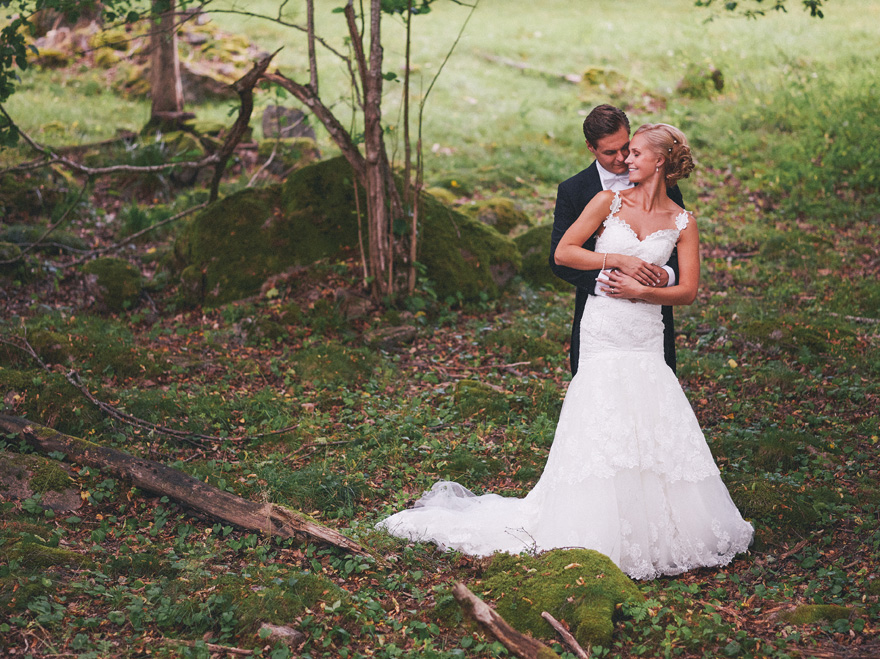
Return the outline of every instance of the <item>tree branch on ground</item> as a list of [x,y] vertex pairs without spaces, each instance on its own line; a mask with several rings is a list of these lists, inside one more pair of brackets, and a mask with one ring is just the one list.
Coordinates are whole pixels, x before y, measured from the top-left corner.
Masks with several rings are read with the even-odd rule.
[[513,655],[522,659],[558,659],[558,655],[550,648],[534,638],[522,634],[509,625],[502,617],[479,598],[463,584],[459,582],[455,584],[452,590],[453,595],[460,605],[466,615],[476,621],[484,631],[503,645]]
[[284,538],[299,538],[334,546],[351,553],[368,557],[372,556],[364,547],[335,530],[309,519],[299,512],[271,503],[260,504],[219,489],[187,474],[157,462],[133,456],[125,452],[61,433],[22,418],[0,415],[0,430],[11,434],[42,454],[63,453],[65,461],[96,468],[128,481],[137,487],[160,496],[166,496],[188,507],[239,528]]
[[584,650],[571,633],[557,620],[548,611],[543,611],[541,615],[555,630],[572,651],[575,656],[579,659],[590,659],[590,649]]

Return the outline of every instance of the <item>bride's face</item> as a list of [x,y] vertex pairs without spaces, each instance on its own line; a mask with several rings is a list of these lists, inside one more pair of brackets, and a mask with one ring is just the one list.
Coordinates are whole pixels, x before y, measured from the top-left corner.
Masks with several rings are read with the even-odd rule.
[[643,181],[654,175],[663,162],[663,159],[654,152],[645,138],[641,135],[637,135],[631,140],[629,154],[625,161],[629,172],[629,178],[631,182],[635,183]]

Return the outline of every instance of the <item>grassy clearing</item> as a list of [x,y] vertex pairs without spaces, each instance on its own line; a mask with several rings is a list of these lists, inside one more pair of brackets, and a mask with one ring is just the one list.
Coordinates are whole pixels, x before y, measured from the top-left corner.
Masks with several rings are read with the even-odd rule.
[[[207,642],[253,650],[256,656],[284,657],[294,653],[262,637],[259,622],[290,625],[307,635],[296,655],[315,657],[498,657],[502,650],[459,622],[448,592],[454,580],[475,583],[487,574],[485,562],[391,539],[372,530],[374,522],[410,503],[437,479],[450,477],[475,490],[522,495],[542,471],[568,375],[565,348],[572,305],[571,294],[517,287],[503,298],[463,308],[421,296],[404,307],[351,320],[339,312],[331,291],[358,280],[353,264],[329,264],[313,282],[318,300],[262,298],[197,313],[178,310],[157,266],[163,244],[146,242],[137,248],[151,279],[149,302],[110,318],[89,315],[78,275],[61,270],[19,281],[3,292],[11,310],[0,322],[3,337],[25,334],[56,372],[49,374],[4,345],[0,357],[5,409],[167,463],[244,496],[298,508],[373,548],[392,563],[391,569],[325,548],[259,537],[213,523],[84,467],[71,477],[85,502],[78,511],[56,514],[41,508],[41,495],[0,506],[0,648],[12,655],[31,655],[209,657]],[[657,104],[636,104],[632,122],[661,119],[684,127],[703,165],[684,190],[699,215],[705,278],[698,303],[678,313],[680,375],[734,499],[759,530],[754,548],[723,570],[703,570],[638,585],[646,601],[623,605],[610,645],[593,648],[593,656],[780,657],[876,654],[880,608],[880,532],[877,443],[880,436],[878,312],[878,130],[871,118],[880,93],[866,63],[877,59],[877,7],[866,1],[835,4],[820,23],[798,11],[751,22],[722,19],[706,24],[688,0],[658,4],[645,1],[572,10],[571,3],[483,1],[427,108],[428,178],[476,198],[496,193],[513,199],[539,221],[550,217],[555,184],[585,164],[579,121],[599,92],[487,61],[487,52],[562,74],[609,66],[626,77],[616,100],[648,94]],[[110,137],[116,128],[138,129],[147,109],[96,90],[91,77],[32,71],[8,108],[38,138],[57,144]],[[114,423],[96,413],[60,375],[75,367],[96,395],[148,421],[228,438],[285,430],[252,442],[222,440],[201,449]],[[71,239],[107,240],[171,213],[170,206],[134,208],[121,191],[102,208],[87,203],[72,224]],[[427,77],[435,69],[466,13],[451,2],[417,21],[418,71]],[[708,98],[675,93],[678,81],[710,63],[724,73],[725,90]],[[417,328],[415,341],[393,349],[367,348],[363,338],[371,329],[405,322]],[[290,37],[263,27],[218,16],[216,20],[272,49]],[[388,23],[388,67],[401,58],[398,27]],[[303,66],[293,45],[279,54],[281,68]],[[200,118],[225,118],[225,106],[196,108]],[[333,90],[341,73],[328,63],[322,85]],[[389,84],[388,116],[395,116],[394,85]],[[20,447],[1,437],[5,451]]]

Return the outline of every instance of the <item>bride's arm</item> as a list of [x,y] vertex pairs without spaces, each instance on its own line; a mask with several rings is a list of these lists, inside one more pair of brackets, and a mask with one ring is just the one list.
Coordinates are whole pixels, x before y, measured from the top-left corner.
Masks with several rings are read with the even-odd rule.
[[617,291],[610,296],[626,299],[636,299],[659,305],[689,305],[695,300],[699,285],[700,268],[698,228],[695,220],[692,216],[686,227],[681,233],[677,244],[678,252],[679,277],[676,285],[666,288],[658,288],[644,285],[633,279],[618,272],[610,272],[608,285]]
[[661,268],[636,257],[612,253],[604,253],[586,250],[582,246],[598,229],[607,215],[614,195],[612,191],[604,191],[594,196],[578,218],[569,228],[561,238],[554,253],[555,264],[583,270],[598,270],[604,268],[615,268],[625,273],[647,287],[660,281]]

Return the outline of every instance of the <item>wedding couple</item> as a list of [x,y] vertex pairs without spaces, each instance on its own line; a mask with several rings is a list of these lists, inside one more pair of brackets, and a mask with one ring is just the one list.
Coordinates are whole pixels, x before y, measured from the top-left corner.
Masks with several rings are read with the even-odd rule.
[[699,242],[696,221],[685,209],[676,183],[695,168],[684,133],[667,124],[645,124],[630,137],[629,121],[621,109],[602,104],[584,120],[585,141],[596,162],[559,186],[552,236],[551,266],[555,274],[578,287],[571,345],[571,379],[544,472],[534,488],[522,499],[490,493],[478,496],[454,482],[440,481],[411,508],[397,513],[377,524],[393,535],[479,556],[570,547],[590,547],[608,556],[625,572],[638,580],[678,574],[694,568],[725,565],[752,543],[753,527],[741,517],[721,478],[694,414],[676,378],[671,306],[689,304],[695,299],[699,278]]

